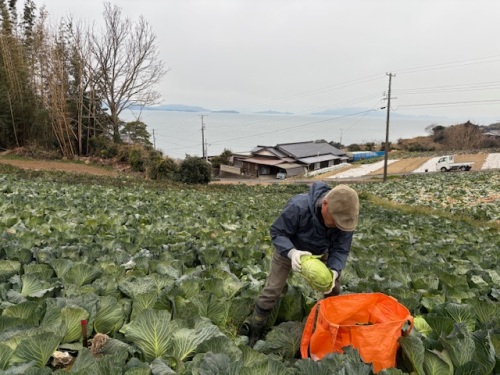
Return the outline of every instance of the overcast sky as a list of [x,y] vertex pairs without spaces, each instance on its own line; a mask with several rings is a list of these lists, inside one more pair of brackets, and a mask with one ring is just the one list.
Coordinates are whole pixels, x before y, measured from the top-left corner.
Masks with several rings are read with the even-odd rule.
[[[163,104],[182,104],[200,106],[213,110],[232,109],[247,112],[274,110],[304,114],[320,110],[348,107],[379,108],[386,105],[384,94],[388,91],[389,73],[396,74],[392,79],[391,109],[402,114],[445,116],[465,121],[469,119],[478,123],[500,120],[500,1],[494,0],[143,0],[115,0],[110,2],[122,8],[123,15],[135,20],[140,14],[150,23],[157,36],[161,56],[170,70],[159,87]],[[45,5],[53,21],[69,15],[87,22],[101,22],[104,2],[99,0],[34,0],[39,7]]]

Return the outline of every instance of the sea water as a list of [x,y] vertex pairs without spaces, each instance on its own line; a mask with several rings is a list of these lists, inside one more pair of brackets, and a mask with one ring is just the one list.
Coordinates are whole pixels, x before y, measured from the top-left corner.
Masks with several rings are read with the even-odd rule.
[[[386,115],[372,116],[335,116],[313,115],[261,114],[225,113],[217,112],[204,113],[151,110],[143,110],[139,119],[146,124],[154,147],[170,157],[183,159],[187,156],[219,155],[226,149],[236,153],[248,152],[257,146],[274,146],[278,144],[322,140],[339,142],[345,145],[370,142],[380,143],[385,142],[387,125]],[[405,117],[389,117],[389,141],[395,143],[398,139],[429,135],[425,128],[437,123],[430,118]],[[120,117],[125,121],[134,121],[139,114],[135,112],[125,112]]]

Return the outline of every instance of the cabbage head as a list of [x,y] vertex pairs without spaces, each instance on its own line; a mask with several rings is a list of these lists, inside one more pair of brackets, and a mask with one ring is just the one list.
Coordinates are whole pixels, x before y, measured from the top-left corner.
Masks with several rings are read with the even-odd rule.
[[301,257],[301,273],[311,287],[316,290],[320,292],[324,292],[328,291],[331,287],[333,282],[333,272],[320,260],[321,256],[311,255],[305,255]]

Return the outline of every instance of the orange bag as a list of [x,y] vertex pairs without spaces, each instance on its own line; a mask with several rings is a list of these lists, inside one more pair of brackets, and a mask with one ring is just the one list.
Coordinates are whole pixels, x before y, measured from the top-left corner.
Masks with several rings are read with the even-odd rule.
[[403,327],[407,322],[410,328],[404,333],[409,334],[413,326],[413,318],[407,308],[401,304],[394,298],[381,293],[360,293],[329,297],[321,300],[316,303],[309,314],[303,333],[301,344],[301,354],[302,358],[310,357],[314,360],[319,360],[329,353],[337,352],[342,353],[342,348],[351,345],[358,350],[364,362],[373,364],[375,372],[396,366],[396,353],[399,347],[398,339],[402,334]]

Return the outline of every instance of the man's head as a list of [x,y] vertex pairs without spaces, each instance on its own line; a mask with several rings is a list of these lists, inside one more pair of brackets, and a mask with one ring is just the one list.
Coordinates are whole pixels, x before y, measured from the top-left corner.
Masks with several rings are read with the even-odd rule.
[[349,232],[354,231],[357,225],[359,212],[359,201],[357,191],[346,185],[338,185],[329,191],[323,200],[322,205],[322,212],[325,223],[328,227],[336,227],[341,230]]

